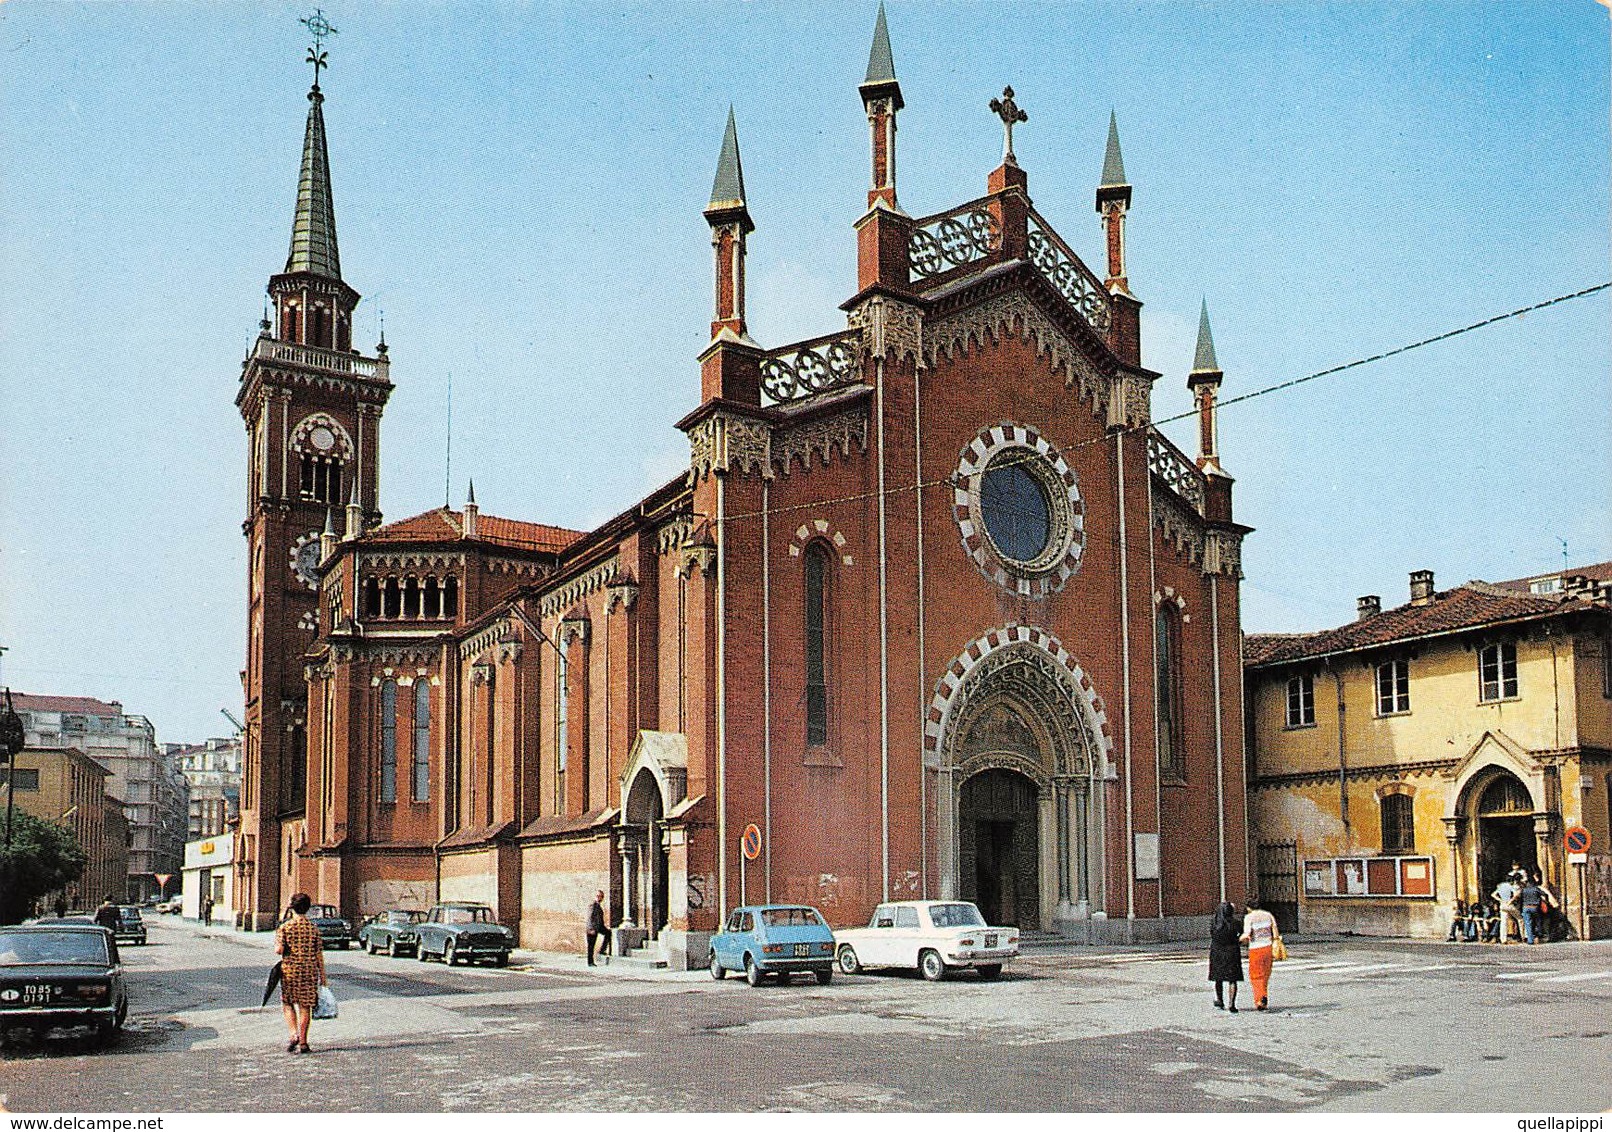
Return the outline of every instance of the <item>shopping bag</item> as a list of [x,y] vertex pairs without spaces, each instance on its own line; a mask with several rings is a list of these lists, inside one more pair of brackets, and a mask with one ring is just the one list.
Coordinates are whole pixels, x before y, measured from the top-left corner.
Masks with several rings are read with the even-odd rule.
[[327,985],[323,985],[319,988],[317,1000],[312,1016],[315,1019],[334,1019],[338,1017],[338,1003],[333,993]]
[[1272,962],[1286,960],[1288,957],[1288,953],[1282,938],[1279,936],[1273,940],[1272,949]]

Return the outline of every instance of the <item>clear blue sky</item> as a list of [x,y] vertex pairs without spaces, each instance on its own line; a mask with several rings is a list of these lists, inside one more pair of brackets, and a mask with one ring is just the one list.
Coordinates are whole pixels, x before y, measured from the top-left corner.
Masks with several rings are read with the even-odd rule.
[[[710,315],[710,254],[704,207],[729,103],[735,105],[755,232],[749,255],[751,333],[768,346],[840,328],[855,276],[853,222],[865,206],[867,128],[857,94],[874,22],[874,3],[382,4],[329,0],[331,67],[323,79],[344,277],[364,295],[357,340],[368,351],[383,309],[397,388],[384,419],[382,501],[389,520],[442,503],[445,388],[453,374],[454,505],[473,475],[484,512],[586,528],[630,505],[686,462],[686,441],[671,424],[695,404]],[[1110,108],[1115,109],[1135,198],[1127,230],[1131,286],[1143,300],[1144,362],[1160,371],[1155,415],[1183,411],[1200,295],[1208,299],[1227,398],[1608,279],[1608,9],[1595,3],[891,3],[888,23],[907,106],[900,119],[900,200],[916,216],[980,195],[1002,134],[985,103],[1010,82],[1031,118],[1014,136],[1036,206],[1093,266],[1102,263],[1094,196]],[[13,3],[0,4],[0,633],[6,682],[21,690],[117,698],[174,742],[222,732],[221,705],[238,712],[245,623],[245,434],[232,400],[268,278],[286,258],[309,79],[299,4]],[[1560,565],[1612,558],[1612,322],[1605,292],[1224,412],[1221,442],[1247,540],[1244,627],[1250,631],[1320,628],[1350,619],[1357,594],[1404,600],[1408,570],[1433,568],[1440,584],[1521,576]],[[1167,428],[1190,451],[1190,426]]]

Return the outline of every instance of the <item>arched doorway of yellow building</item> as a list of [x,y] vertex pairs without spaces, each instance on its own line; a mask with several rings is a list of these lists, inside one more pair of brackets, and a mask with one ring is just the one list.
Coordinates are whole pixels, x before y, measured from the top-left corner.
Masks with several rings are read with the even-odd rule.
[[1512,773],[1498,768],[1492,773],[1468,785],[1468,811],[1474,877],[1477,883],[1476,897],[1486,899],[1516,865],[1531,873],[1539,868],[1534,818],[1536,807],[1527,785]]

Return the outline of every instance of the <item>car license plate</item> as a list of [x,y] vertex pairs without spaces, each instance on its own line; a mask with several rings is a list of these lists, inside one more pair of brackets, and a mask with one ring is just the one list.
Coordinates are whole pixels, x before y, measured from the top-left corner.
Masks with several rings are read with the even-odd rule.
[[995,948],[998,944],[998,934],[986,934],[984,938],[984,945],[988,948]]
[[53,996],[53,986],[46,984],[25,984],[22,989],[22,1004],[29,1005],[49,1003]]
[[794,953],[795,957],[807,957],[810,953],[810,945],[806,943],[796,943],[794,946]]

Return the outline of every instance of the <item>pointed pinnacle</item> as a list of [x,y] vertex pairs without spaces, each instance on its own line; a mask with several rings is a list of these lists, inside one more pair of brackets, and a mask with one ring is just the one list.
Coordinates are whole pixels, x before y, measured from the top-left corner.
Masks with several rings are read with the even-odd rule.
[[322,534],[334,536],[336,533],[334,521],[333,508],[327,506],[324,528]]
[[731,104],[709,204],[709,208],[744,206],[744,189],[742,167],[737,138],[735,116]]
[[360,506],[359,491],[359,487],[356,475],[353,480],[352,487],[348,504],[349,507],[356,507]]
[[1201,307],[1200,322],[1192,373],[1221,373],[1215,354],[1205,299]]
[[1112,109],[1100,187],[1113,187],[1127,184],[1121,153],[1115,113]]
[[878,83],[895,82],[896,78],[893,65],[893,58],[888,35],[884,5],[881,0],[879,7],[864,85]]
[[311,103],[306,127],[291,245],[285,269],[287,273],[304,272],[336,280],[341,279],[327,144],[321,106],[323,99],[316,86],[309,96]]
[[475,505],[476,503],[473,478],[469,480],[467,500],[467,505]]

